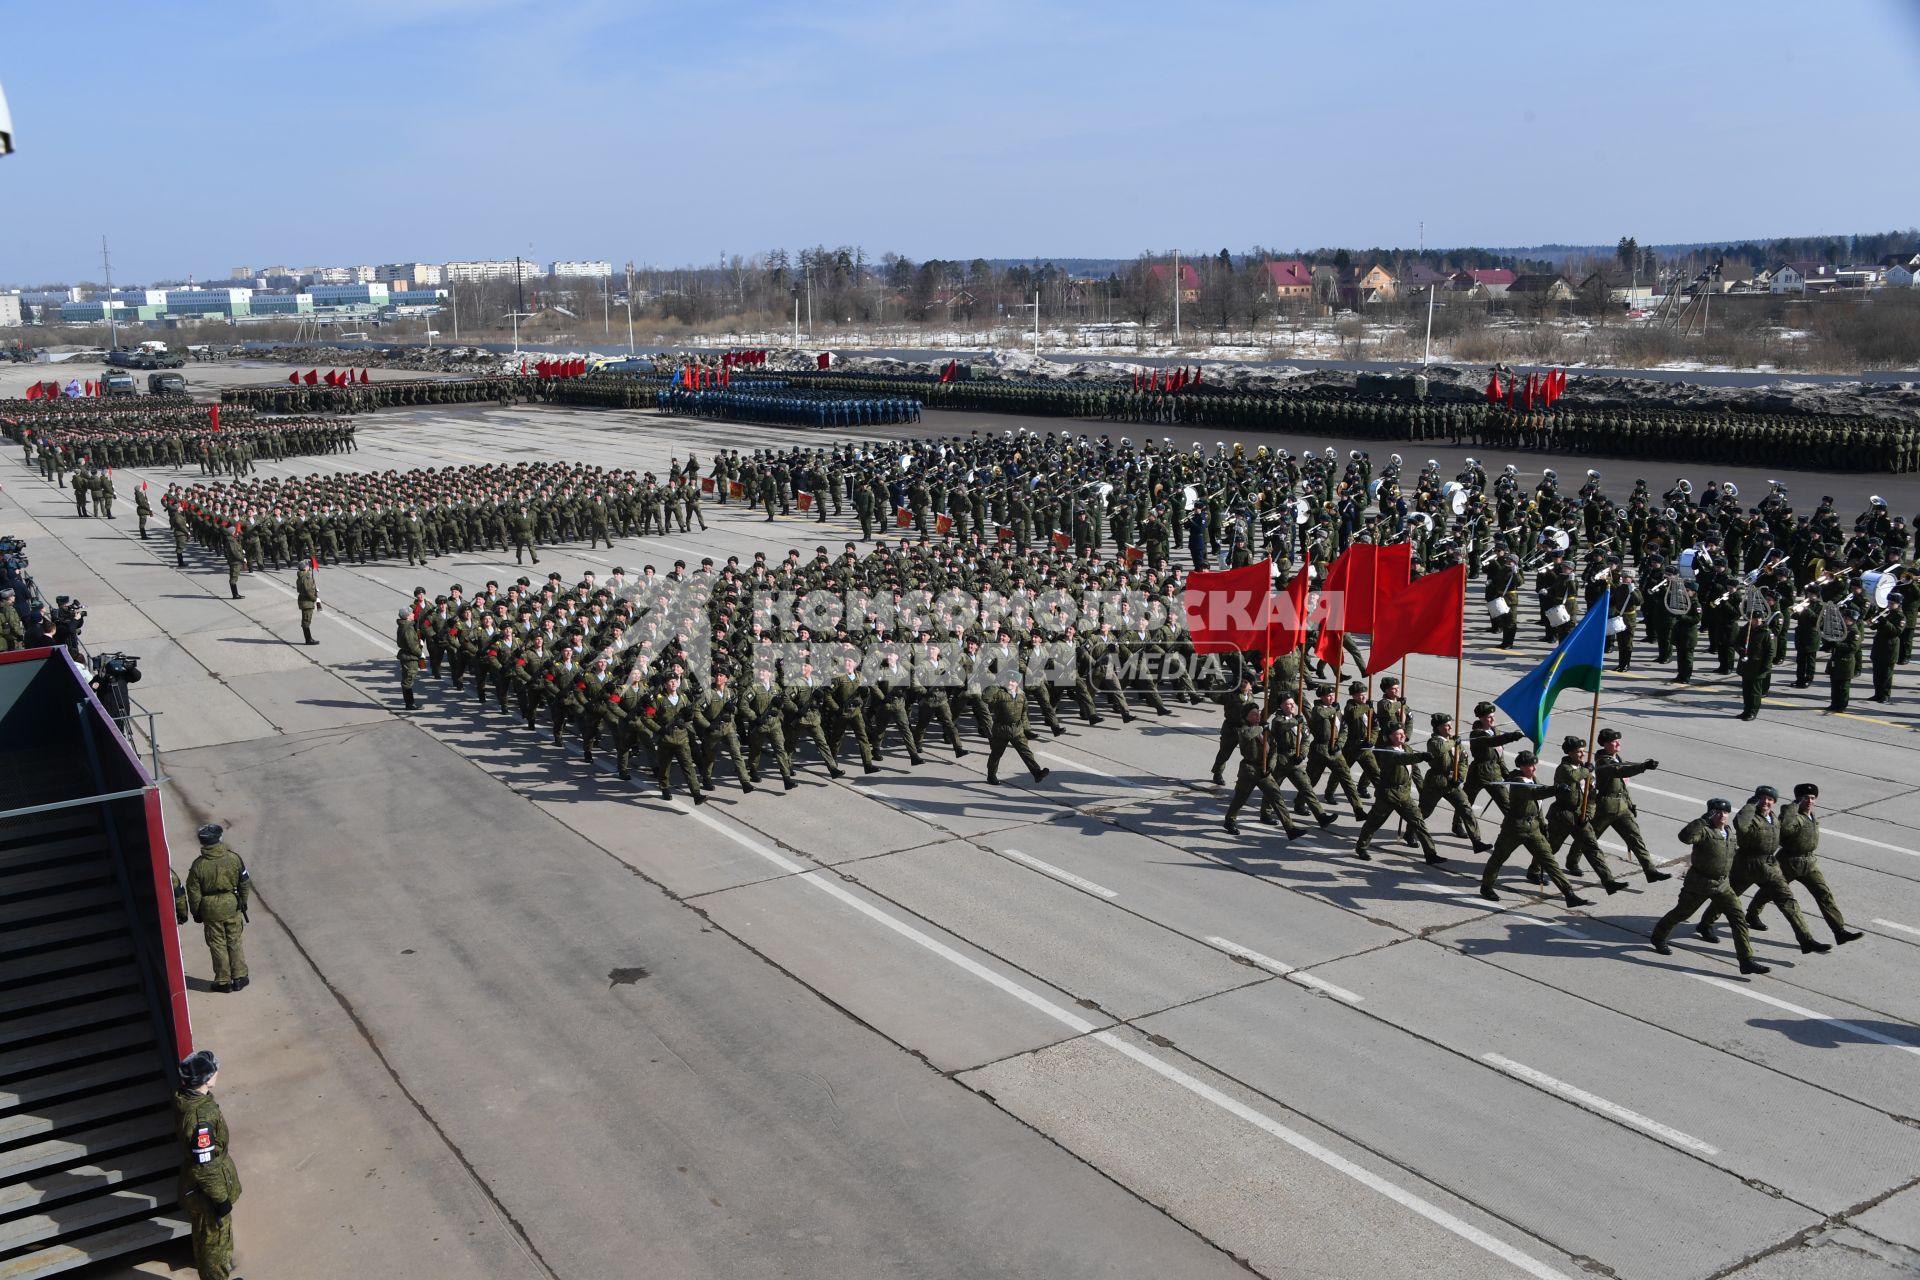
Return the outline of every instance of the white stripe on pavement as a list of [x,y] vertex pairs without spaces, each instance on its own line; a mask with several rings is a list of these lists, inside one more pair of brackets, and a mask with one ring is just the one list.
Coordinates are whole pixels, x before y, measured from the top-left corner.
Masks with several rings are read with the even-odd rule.
[[1050,760],[1068,769],[1114,780],[1116,775],[1086,764],[1043,750],[1036,750],[1035,755]]
[[1706,1142],[1565,1082],[1498,1054],[1490,1052],[1482,1055],[1481,1060],[1508,1074],[1571,1100],[1584,1107],[1637,1127],[1674,1144],[1707,1156],[1719,1155],[1718,1149]]
[[1293,967],[1251,949],[1218,936],[1210,936],[1203,939],[1207,944],[1225,952],[1247,960],[1256,966],[1280,976],[1284,976],[1293,972]]
[[1288,976],[1289,980],[1320,991],[1344,1002],[1353,1004],[1362,1003],[1362,998],[1358,994],[1309,973],[1296,971]]
[[1920,937],[1920,928],[1883,919],[1875,918],[1872,923],[1879,926]]
[[1811,1020],[1818,1021],[1868,1040],[1898,1048],[1920,1057],[1920,1046],[1884,1034],[1867,1027],[1796,1005],[1727,980],[1695,973],[1688,975],[1701,981],[1773,1006]]
[[1012,849],[1005,849],[1005,856],[1059,880],[1106,899],[1117,899],[1117,893],[1112,890],[1034,857]]
[[[1089,1037],[1188,1091],[1539,1280],[1571,1280],[1567,1275],[1279,1122],[1111,1032],[1099,1031]],[[1078,1033],[1092,1031],[1094,1024],[903,922],[825,877],[829,872],[803,866],[696,808],[675,799],[673,807],[789,873],[798,879]]]

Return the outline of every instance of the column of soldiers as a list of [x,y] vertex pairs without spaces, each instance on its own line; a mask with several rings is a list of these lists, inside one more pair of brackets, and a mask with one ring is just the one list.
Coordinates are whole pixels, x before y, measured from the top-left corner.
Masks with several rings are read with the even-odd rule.
[[189,541],[225,559],[235,595],[239,573],[318,561],[323,564],[401,559],[423,565],[432,556],[512,549],[519,563],[539,563],[540,546],[580,541],[611,547],[613,537],[640,537],[705,526],[697,478],[678,473],[663,485],[649,472],[622,471],[576,464],[523,462],[256,480],[222,484],[171,484],[161,499],[175,543],[176,563],[184,567]]
[[[1003,753],[1012,750],[1038,779],[1047,775],[1027,746],[1030,719],[1061,735],[1065,698],[1087,723],[1100,723],[1106,710],[1131,721],[1136,701],[1170,715],[1164,696],[1128,657],[1174,670],[1173,695],[1196,703],[1201,696],[1184,663],[1192,655],[1178,628],[1179,586],[1175,575],[1112,560],[1077,559],[1058,550],[900,543],[861,558],[850,543],[836,559],[822,546],[806,561],[794,550],[781,562],[728,563],[629,576],[617,568],[609,581],[490,583],[469,597],[457,586],[430,600],[423,588],[395,622],[403,701],[411,709],[420,672],[463,690],[470,675],[477,704],[517,714],[529,728],[578,739],[587,758],[610,745],[622,777],[637,750],[665,790],[676,762],[691,795],[705,795],[723,749],[744,789],[757,783],[769,757],[789,788],[794,781],[794,748],[811,743],[828,773],[838,777],[849,738],[868,773],[897,748],[917,765],[934,729],[958,757],[968,754],[967,723],[988,753],[988,779],[996,783]],[[1099,601],[1097,622],[1080,612],[1084,601]]]
[[906,397],[873,397],[851,398],[812,390],[774,390],[745,386],[737,390],[718,389],[690,390],[679,387],[663,387],[655,392],[654,405],[663,414],[702,417],[729,421],[818,428],[886,425],[919,422],[922,410],[921,401]]
[[22,463],[40,468],[43,478],[64,487],[66,474],[88,464],[113,468],[180,468],[197,465],[203,475],[247,475],[255,459],[279,460],[295,456],[353,452],[356,448],[351,420],[262,419],[245,410],[228,411],[214,430],[205,407],[119,409],[106,407],[108,401],[66,401],[91,408],[74,410],[41,408],[61,401],[26,402],[26,412],[10,413],[0,406],[0,432],[22,449]]
[[1523,447],[1651,460],[1760,466],[1786,454],[1822,470],[1909,472],[1920,470],[1920,426],[1905,418],[1867,418],[1859,415],[1760,413],[1654,405],[1577,395],[1536,411],[1491,404],[1473,391],[1454,399],[1389,398],[1307,380],[1280,389],[1255,389],[1205,383],[1170,391],[1136,388],[1120,381],[965,379],[943,382],[930,375],[800,371],[781,375],[795,387],[846,395],[903,394],[931,408],[1156,425],[1178,425],[1393,441],[1447,440],[1491,447]]
[[528,376],[513,374],[474,377],[392,380],[340,386],[276,384],[222,390],[223,405],[242,406],[273,414],[301,414],[312,413],[355,414],[386,408],[478,403],[509,404],[537,396],[542,380]]

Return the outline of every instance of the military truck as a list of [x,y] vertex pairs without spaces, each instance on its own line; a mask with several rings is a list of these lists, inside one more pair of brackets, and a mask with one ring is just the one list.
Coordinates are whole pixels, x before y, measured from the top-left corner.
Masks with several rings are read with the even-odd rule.
[[101,394],[106,397],[136,396],[139,390],[131,373],[116,370],[106,372],[101,379]]
[[148,393],[156,395],[171,395],[184,396],[188,394],[188,385],[184,375],[173,372],[157,372],[149,374],[147,381]]

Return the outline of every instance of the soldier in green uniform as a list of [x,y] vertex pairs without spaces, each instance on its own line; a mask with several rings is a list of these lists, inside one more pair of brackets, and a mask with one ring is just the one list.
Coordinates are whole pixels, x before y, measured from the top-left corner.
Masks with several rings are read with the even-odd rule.
[[741,715],[747,727],[748,781],[759,782],[763,753],[771,749],[785,789],[791,791],[797,784],[793,775],[791,757],[786,744],[783,721],[789,705],[783,690],[774,683],[772,667],[762,662],[756,669],[754,681],[747,688],[741,701]]
[[1765,974],[1771,969],[1755,961],[1742,907],[1730,884],[1729,875],[1735,859],[1735,835],[1731,826],[1732,803],[1719,797],[1708,800],[1707,813],[1684,826],[1679,834],[1681,842],[1691,846],[1691,859],[1676,906],[1656,924],[1651,937],[1652,948],[1661,955],[1671,955],[1667,939],[1674,928],[1706,904],[1712,903],[1728,916],[1742,974]]
[[[1837,943],[1844,944],[1860,939],[1865,934],[1847,928],[1841,911],[1819,868],[1817,853],[1819,826],[1815,809],[1819,792],[1818,784],[1802,783],[1794,788],[1795,803],[1780,816],[1778,867],[1782,880],[1789,884],[1798,883],[1805,886],[1832,932]],[[1749,928],[1760,927],[1759,916],[1762,907],[1776,898],[1772,887],[1764,885],[1748,905],[1746,916]]]
[[1600,753],[1594,767],[1596,786],[1590,827],[1596,839],[1610,831],[1616,832],[1641,868],[1648,884],[1670,879],[1672,874],[1657,869],[1637,822],[1637,808],[1631,800],[1627,779],[1659,768],[1659,760],[1630,763],[1621,756],[1623,738],[1619,729],[1608,727],[1598,733]]
[[1487,852],[1492,846],[1482,840],[1476,816],[1462,786],[1462,750],[1456,734],[1452,714],[1437,712],[1429,716],[1432,732],[1426,746],[1426,770],[1420,789],[1420,811],[1423,818],[1432,815],[1441,800],[1447,800],[1454,813],[1453,833],[1468,837],[1475,853]]
[[1510,778],[1486,784],[1496,794],[1506,792],[1501,826],[1492,853],[1483,870],[1479,893],[1484,900],[1499,901],[1495,885],[1499,869],[1516,850],[1525,848],[1532,856],[1532,865],[1541,870],[1562,894],[1569,908],[1590,905],[1589,901],[1578,897],[1560,867],[1547,840],[1539,804],[1542,797],[1559,797],[1567,790],[1562,785],[1537,782],[1537,756],[1524,750],[1515,757],[1515,772]]
[[[1824,953],[1832,948],[1812,937],[1796,901],[1775,860],[1781,844],[1779,819],[1775,812],[1777,792],[1772,786],[1761,786],[1733,820],[1736,850],[1729,878],[1730,891],[1736,900],[1749,885],[1760,885],[1760,897],[1775,903],[1790,924],[1803,953]],[[1713,941],[1712,923],[1723,908],[1716,902],[1704,913],[1698,927],[1702,935]],[[1746,912],[1746,927],[1764,930],[1754,910]]]
[[750,793],[754,790],[739,734],[739,705],[733,690],[729,688],[729,675],[723,668],[713,671],[711,686],[699,701],[696,710],[696,724],[702,739],[700,758],[703,785],[710,788],[713,769],[724,745],[734,764],[743,792]]
[[250,890],[250,876],[241,857],[221,842],[223,828],[215,823],[201,826],[196,834],[202,849],[191,866],[186,881],[189,911],[193,920],[202,924],[213,967],[213,990],[221,993],[243,990],[250,982],[242,943]]
[[1367,748],[1379,767],[1376,795],[1373,806],[1363,823],[1355,844],[1355,857],[1370,861],[1369,841],[1390,816],[1398,815],[1405,827],[1408,835],[1421,849],[1428,864],[1438,865],[1448,861],[1438,853],[1420,813],[1414,791],[1414,768],[1423,758],[1422,753],[1406,750],[1406,730],[1396,724],[1389,732],[1383,745]]
[[1240,730],[1247,722],[1246,711],[1249,706],[1259,708],[1253,697],[1253,680],[1251,676],[1243,674],[1236,688],[1220,696],[1223,706],[1223,718],[1220,730],[1218,746],[1211,770],[1211,779],[1214,785],[1225,786],[1224,767],[1233,756],[1238,746]]
[[1517,730],[1500,732],[1494,727],[1497,705],[1483,700],[1474,707],[1475,721],[1469,737],[1469,748],[1472,761],[1463,790],[1470,804],[1484,791],[1497,809],[1504,815],[1507,808],[1509,789],[1501,785],[1508,777],[1502,761],[1502,747],[1523,740],[1525,734]]
[[420,637],[410,609],[402,608],[397,613],[395,640],[404,710],[416,709],[413,690],[418,670],[424,665]]
[[310,563],[301,566],[296,575],[296,593],[305,645],[317,645],[311,629],[314,614],[321,607],[313,569]]
[[1308,760],[1309,778],[1317,786],[1320,775],[1325,772],[1327,779],[1323,800],[1331,803],[1337,790],[1343,795],[1357,820],[1364,820],[1366,814],[1343,749],[1346,730],[1342,720],[1336,685],[1316,686],[1316,702],[1307,715],[1311,741]]
[[1257,788],[1262,794],[1262,821],[1279,821],[1290,839],[1299,837],[1300,831],[1287,812],[1283,796],[1271,773],[1271,741],[1260,720],[1260,706],[1249,701],[1242,709],[1242,720],[1234,736],[1240,760],[1235,786],[1223,820],[1223,827],[1230,834],[1236,835],[1240,833],[1235,817]]
[[1028,743],[1029,715],[1027,700],[1019,678],[1016,674],[986,696],[991,719],[990,746],[987,764],[987,783],[999,786],[998,766],[1010,746],[1026,765],[1036,782],[1043,781],[1051,771],[1039,765]]
[[178,1064],[179,1086],[174,1095],[176,1134],[182,1151],[178,1195],[190,1216],[195,1265],[201,1280],[228,1280],[232,1273],[233,1234],[231,1213],[243,1189],[230,1150],[228,1128],[213,1093],[220,1069],[218,1059],[211,1051],[200,1049]]
[[652,731],[656,739],[655,758],[656,779],[663,799],[671,799],[670,763],[677,760],[694,805],[705,803],[698,767],[692,749],[691,734],[696,722],[694,701],[681,689],[679,676],[669,676],[664,687],[652,703]]
[[1907,640],[1907,620],[1903,611],[1904,597],[1899,591],[1890,595],[1889,604],[1879,615],[1874,627],[1870,651],[1873,693],[1871,699],[1878,704],[1891,701],[1895,668],[1902,661],[1900,653]]
[[1742,645],[1737,661],[1736,671],[1741,682],[1742,710],[1738,718],[1743,721],[1754,721],[1760,713],[1765,695],[1770,691],[1771,675],[1775,659],[1774,634],[1766,617],[1760,613],[1749,614],[1742,632]]
[[1576,734],[1563,738],[1563,760],[1556,769],[1554,783],[1565,788],[1548,809],[1548,843],[1556,851],[1570,839],[1573,845],[1564,864],[1569,875],[1578,875],[1580,861],[1584,858],[1600,878],[1604,889],[1610,895],[1625,889],[1626,883],[1614,876],[1591,826],[1591,788],[1593,772],[1587,760],[1587,743]]
[[237,523],[228,528],[223,548],[227,566],[231,599],[242,599],[238,587],[238,582],[246,560],[241,534],[242,526]]
[[14,606],[15,591],[12,587],[0,588],[0,652],[8,652],[23,648],[26,641],[25,626]]
[[140,537],[143,541],[147,539],[147,523],[153,514],[153,510],[144,483],[135,490],[135,507]]
[[1830,712],[1846,711],[1850,703],[1852,678],[1857,674],[1860,643],[1860,621],[1850,608],[1842,605],[1841,614],[1844,630],[1840,638],[1833,642],[1828,659],[1827,668],[1830,684]]

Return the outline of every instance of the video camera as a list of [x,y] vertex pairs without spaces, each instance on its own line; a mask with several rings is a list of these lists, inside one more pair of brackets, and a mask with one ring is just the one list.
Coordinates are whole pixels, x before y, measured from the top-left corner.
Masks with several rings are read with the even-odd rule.
[[140,681],[142,674],[138,667],[139,657],[121,652],[115,652],[95,656],[91,662],[95,673],[90,685],[114,719],[123,721],[130,715],[131,707],[127,686]]

